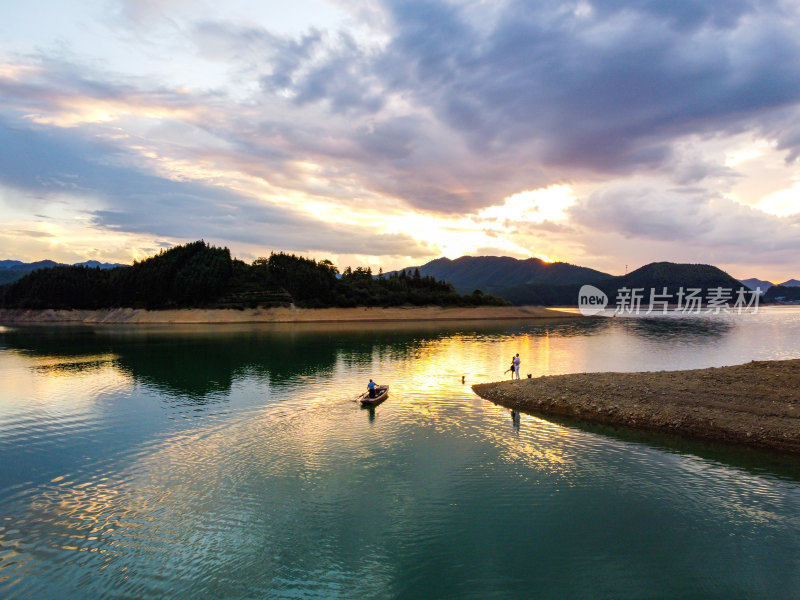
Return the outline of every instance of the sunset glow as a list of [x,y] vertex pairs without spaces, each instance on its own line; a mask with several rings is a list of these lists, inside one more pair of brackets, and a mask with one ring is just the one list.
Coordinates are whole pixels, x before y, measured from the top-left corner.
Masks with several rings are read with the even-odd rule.
[[441,256],[496,255],[564,261],[619,274],[620,265],[658,261],[713,262],[736,277],[800,278],[800,141],[795,128],[800,116],[800,42],[796,36],[800,15],[794,4],[662,4],[577,2],[572,6],[433,2],[425,9],[387,1],[353,6],[325,0],[305,0],[285,6],[236,0],[222,4],[112,2],[107,5],[45,1],[0,9],[0,143],[13,150],[0,165],[0,259],[130,262],[146,251],[203,238],[248,261],[277,250],[336,260],[340,266],[392,269],[421,264]]

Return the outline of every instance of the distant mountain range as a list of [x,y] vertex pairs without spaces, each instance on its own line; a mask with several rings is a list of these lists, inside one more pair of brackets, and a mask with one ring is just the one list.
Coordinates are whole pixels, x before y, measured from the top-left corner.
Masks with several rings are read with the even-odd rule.
[[701,264],[681,264],[665,262],[651,263],[623,276],[615,276],[595,270],[566,263],[549,263],[536,259],[519,260],[514,258],[485,256],[487,257],[463,257],[453,260],[441,258],[410,270],[418,269],[421,276],[430,276],[452,283],[459,293],[468,294],[477,289],[505,299],[517,305],[575,305],[581,285],[590,284],[606,292],[611,305],[616,304],[618,291],[625,288],[643,288],[646,302],[650,301],[650,292],[670,295],[675,302],[681,289],[698,288],[705,294],[716,288],[731,290],[734,297],[742,283],[717,267]]
[[[30,263],[26,263],[15,260],[0,260],[0,285],[13,282],[21,278],[28,273],[41,269],[67,265],[50,260],[44,260]],[[108,269],[126,265],[118,263],[103,263],[93,260],[88,260],[80,263],[75,263],[74,266],[83,266],[89,268],[93,268]]]
[[757,287],[761,289],[762,294],[772,287],[778,285],[784,287],[800,287],[800,282],[796,279],[791,279],[785,282],[778,284],[776,284],[766,280],[762,280],[755,278],[749,278],[751,279],[740,280],[741,283],[747,286],[754,291]]
[[705,299],[710,290],[718,288],[731,291],[732,297],[741,286],[740,282],[713,265],[659,262],[649,264],[622,276],[612,276],[565,285],[531,284],[498,290],[495,294],[515,304],[524,305],[531,304],[571,306],[576,304],[580,288],[584,284],[592,285],[603,291],[607,295],[610,307],[616,306],[623,295],[631,295],[633,290],[638,290],[644,307],[650,303],[652,294],[665,300],[671,304],[677,302],[680,294],[685,294],[691,289],[699,289],[701,297]]
[[[458,294],[467,295],[476,290],[505,299],[517,305],[575,305],[579,288],[586,283],[605,291],[613,305],[618,290],[625,288],[643,288],[648,295],[651,289],[660,294],[667,287],[667,294],[676,294],[680,288],[700,288],[704,290],[719,288],[735,290],[744,285],[753,290],[760,287],[763,294],[772,288],[777,287],[769,296],[763,295],[764,300],[794,297],[794,288],[800,288],[800,281],[791,279],[777,286],[771,282],[754,278],[739,281],[715,266],[699,264],[681,264],[665,262],[652,263],[622,276],[615,276],[593,269],[562,262],[551,263],[535,258],[526,259],[492,256],[465,256],[457,259],[439,258],[417,267],[405,268],[406,272],[418,270],[421,276],[451,283]],[[13,260],[1,260],[0,265],[0,285],[16,281],[31,271],[65,265],[48,260],[29,263]],[[126,265],[88,260],[74,265],[91,268],[110,269]]]
[[763,295],[769,288],[775,285],[775,284],[769,281],[757,279],[758,278],[748,278],[750,279],[740,280],[740,283],[746,286],[752,290],[760,289],[760,291]]

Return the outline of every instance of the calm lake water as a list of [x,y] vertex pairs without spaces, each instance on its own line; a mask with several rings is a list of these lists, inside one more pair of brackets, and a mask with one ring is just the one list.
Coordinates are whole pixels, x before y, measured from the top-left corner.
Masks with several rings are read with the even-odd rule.
[[[800,598],[800,467],[796,458],[540,419],[524,414],[519,417],[472,394],[471,384],[502,379],[513,354],[520,352],[523,374],[678,369],[800,357],[800,309],[762,309],[756,315],[491,322],[163,327],[5,327],[0,335],[0,598],[473,598],[634,599],[657,598]],[[368,411],[355,401],[370,377],[391,385],[389,400]]]

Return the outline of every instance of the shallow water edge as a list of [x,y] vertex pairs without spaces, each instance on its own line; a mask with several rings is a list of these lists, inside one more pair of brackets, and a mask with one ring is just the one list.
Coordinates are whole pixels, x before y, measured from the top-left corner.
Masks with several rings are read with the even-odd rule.
[[10,324],[63,323],[96,324],[134,324],[138,323],[157,324],[185,324],[299,322],[380,321],[453,320],[481,320],[547,318],[581,318],[581,315],[537,306],[509,307],[427,307],[371,307],[308,309],[300,308],[257,308],[241,310],[229,309],[192,309],[154,310],[123,308],[90,310],[50,309],[36,310],[14,309],[0,309],[0,323]]
[[473,385],[472,389],[481,397],[506,407],[546,416],[574,417],[586,421],[675,434],[690,439],[719,441],[800,454],[800,394],[796,385],[800,374],[800,359],[791,360],[753,361],[742,365],[689,370],[628,373],[579,373]]

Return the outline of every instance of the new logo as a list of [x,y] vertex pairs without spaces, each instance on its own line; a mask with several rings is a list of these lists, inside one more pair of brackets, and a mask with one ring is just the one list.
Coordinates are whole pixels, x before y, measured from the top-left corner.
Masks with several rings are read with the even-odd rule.
[[582,285],[579,291],[578,303],[578,307],[582,315],[586,316],[590,316],[598,314],[602,312],[608,304],[608,297],[603,291],[591,285]]

